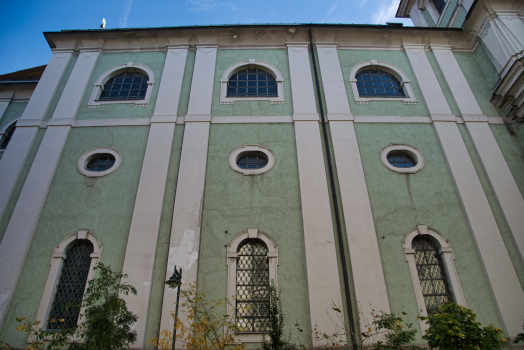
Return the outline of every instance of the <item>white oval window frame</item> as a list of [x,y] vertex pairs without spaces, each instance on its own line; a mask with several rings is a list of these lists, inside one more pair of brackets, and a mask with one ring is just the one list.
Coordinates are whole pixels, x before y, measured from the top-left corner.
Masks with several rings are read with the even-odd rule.
[[[119,152],[113,148],[105,147],[99,147],[90,150],[86,152],[78,159],[77,166],[78,171],[83,175],[87,177],[102,177],[111,173],[117,170],[121,163],[122,158]],[[99,154],[110,154],[115,157],[115,161],[114,165],[110,168],[104,171],[90,171],[86,169],[88,162],[92,159]]]
[[[425,160],[421,152],[415,148],[411,146],[404,144],[390,144],[382,149],[380,156],[383,163],[387,168],[395,172],[403,174],[413,174],[421,170],[424,166]],[[406,168],[402,168],[391,165],[387,159],[387,155],[394,151],[401,151],[406,153],[414,158],[417,163],[414,167]]]
[[[275,155],[271,150],[266,147],[262,146],[258,144],[245,144],[242,146],[237,148],[230,154],[229,159],[229,163],[231,168],[235,171],[243,175],[257,175],[262,174],[270,170],[274,166],[275,162]],[[268,160],[268,164],[264,167],[259,169],[243,169],[238,166],[236,162],[239,157],[246,152],[262,152],[266,156]]]

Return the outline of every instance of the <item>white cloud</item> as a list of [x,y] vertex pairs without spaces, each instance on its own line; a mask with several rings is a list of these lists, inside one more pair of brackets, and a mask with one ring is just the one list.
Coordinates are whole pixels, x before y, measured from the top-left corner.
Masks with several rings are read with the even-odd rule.
[[391,0],[391,3],[384,2],[378,7],[377,11],[373,14],[372,19],[372,24],[386,24],[386,22],[401,22],[408,25],[412,25],[411,19],[404,19],[395,17],[400,1],[401,0]]
[[331,15],[334,11],[338,4],[338,1],[336,1],[328,10],[326,14],[326,17]]
[[122,28],[126,28],[127,26],[128,17],[130,13],[132,5],[133,0],[125,0],[124,6],[123,7],[122,14],[119,20],[119,27]]

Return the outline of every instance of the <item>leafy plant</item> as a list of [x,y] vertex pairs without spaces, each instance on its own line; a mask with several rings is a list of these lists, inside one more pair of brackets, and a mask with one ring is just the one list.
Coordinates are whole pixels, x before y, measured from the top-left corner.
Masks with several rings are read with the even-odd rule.
[[[524,341],[524,333],[519,333],[516,337],[513,343],[515,343],[515,344],[521,341]],[[524,327],[523,328],[524,330]]]
[[[68,345],[68,341],[75,328],[63,329],[59,326],[57,328],[62,330],[57,332],[56,330],[50,331],[43,330],[40,326],[40,321],[35,321],[31,322],[26,318],[16,318],[16,321],[20,323],[16,330],[16,331],[28,333],[30,344],[27,349],[30,350],[36,350],[43,349],[56,350],[61,349]],[[57,323],[61,324],[65,320],[61,319],[60,320],[50,319],[51,323]],[[4,345],[5,345],[5,349],[11,349],[6,344],[2,344],[0,349],[4,349]]]
[[440,350],[457,349],[467,349],[494,350],[503,348],[503,343],[508,341],[502,337],[504,332],[491,324],[486,327],[481,327],[480,323],[476,321],[476,315],[469,309],[451,302],[440,305],[438,312],[435,312],[426,317],[421,317],[421,319],[426,321],[430,326],[423,338],[427,340],[431,349],[439,348]]
[[[374,350],[395,350],[408,349],[410,350],[423,349],[414,345],[405,346],[414,341],[417,331],[416,329],[412,329],[413,323],[405,322],[402,317],[395,314],[382,313],[378,314],[373,313],[372,315],[374,319],[372,323],[375,329],[374,330],[370,327],[367,332],[361,334],[366,339],[371,339],[375,336],[380,335],[384,340],[379,340],[372,345]],[[405,312],[400,313],[405,316]]]
[[[245,346],[238,341],[235,337],[235,332],[241,331],[237,325],[234,314],[230,315],[224,314],[224,308],[228,307],[232,307],[230,301],[226,298],[215,301],[208,300],[208,293],[197,293],[195,284],[182,287],[180,294],[182,301],[180,302],[181,310],[185,315],[187,320],[187,325],[177,319],[176,324],[177,335],[176,336],[177,348],[179,343],[188,349],[201,350],[245,350]],[[172,333],[168,330],[163,330],[160,334],[160,338],[152,338],[147,342],[152,344],[157,348],[163,350],[170,350],[172,345]],[[174,319],[174,311],[170,311]]]
[[277,288],[276,288],[273,280],[270,287],[269,285],[269,293],[270,301],[268,309],[269,327],[269,340],[267,340],[265,333],[262,345],[262,350],[293,350],[297,348],[297,346],[289,341],[289,337],[286,339],[283,332],[284,324],[284,314],[282,310],[280,299]]

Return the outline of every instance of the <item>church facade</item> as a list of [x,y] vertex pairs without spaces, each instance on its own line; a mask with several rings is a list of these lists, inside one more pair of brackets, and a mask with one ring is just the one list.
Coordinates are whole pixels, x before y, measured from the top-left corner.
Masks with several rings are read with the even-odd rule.
[[[402,0],[396,16],[411,17],[416,27],[390,25],[253,25],[60,31],[44,33],[53,53],[40,78],[0,78],[0,318],[0,341],[24,348],[28,338],[16,331],[15,316],[38,320],[51,329],[50,318],[63,317],[75,324],[78,317],[63,310],[94,275],[92,269],[99,261],[129,276],[125,281],[137,288],[137,296],[126,296],[128,308],[137,315],[135,349],[152,348],[146,341],[171,327],[176,291],[164,285],[177,267],[183,269],[183,284],[196,283],[198,291],[209,291],[211,299],[230,298],[234,306],[263,311],[271,281],[278,287],[292,340],[314,346],[292,326],[333,332],[336,315],[331,306],[339,304],[357,334],[368,329],[372,310],[407,314],[421,334],[427,326],[416,319],[433,311],[447,299],[473,309],[483,326],[492,323],[512,338],[521,332],[524,315],[524,151],[522,54],[524,47],[524,5],[518,1],[470,1]],[[237,338],[256,347],[266,329],[264,312],[251,312],[238,319],[244,331]]]

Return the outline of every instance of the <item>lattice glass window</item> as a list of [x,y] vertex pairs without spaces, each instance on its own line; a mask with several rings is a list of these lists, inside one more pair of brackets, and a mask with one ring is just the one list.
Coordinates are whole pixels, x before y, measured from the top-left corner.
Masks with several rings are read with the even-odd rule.
[[277,86],[275,78],[269,72],[259,69],[244,69],[234,74],[229,78],[227,92],[227,97],[277,97]]
[[359,72],[356,76],[358,92],[360,97],[406,97],[401,83],[394,75],[382,70],[377,70],[369,69]]
[[[80,305],[83,297],[91,262],[90,256],[93,251],[93,244],[88,240],[75,240],[68,246],[62,268],[59,280],[49,316],[47,324],[47,329],[62,329],[76,325],[80,310]],[[63,319],[63,323],[59,321]]]
[[126,72],[117,75],[111,78],[106,82],[100,95],[99,100],[139,100],[145,98],[148,86],[147,82],[149,80],[147,76],[138,72]]
[[439,245],[434,238],[428,235],[419,235],[412,240],[412,247],[415,251],[415,261],[427,312],[429,314],[433,312],[438,311],[438,307],[443,303],[449,301],[454,301],[449,284],[445,269],[441,258],[439,255]]
[[387,155],[387,159],[390,164],[395,167],[402,168],[409,168],[414,167],[417,163],[413,157],[405,153],[401,152],[392,152]]
[[103,153],[101,154],[96,154],[96,156],[91,159],[86,166],[86,169],[90,171],[95,171],[99,172],[101,171],[105,171],[111,168],[115,163],[115,158],[114,156],[110,154]]
[[264,242],[258,239],[248,239],[240,245],[238,252],[238,257],[236,269],[236,323],[242,333],[264,333],[269,331],[269,321],[268,317],[269,299],[269,266],[267,254],[268,250]]
[[6,149],[13,135],[16,128],[15,126],[16,124],[15,122],[6,132],[2,141],[2,143],[0,147],[0,150]]
[[241,154],[237,160],[237,164],[240,168],[245,169],[259,169],[264,168],[268,164],[268,160],[265,154],[261,152],[248,152],[250,153]]

